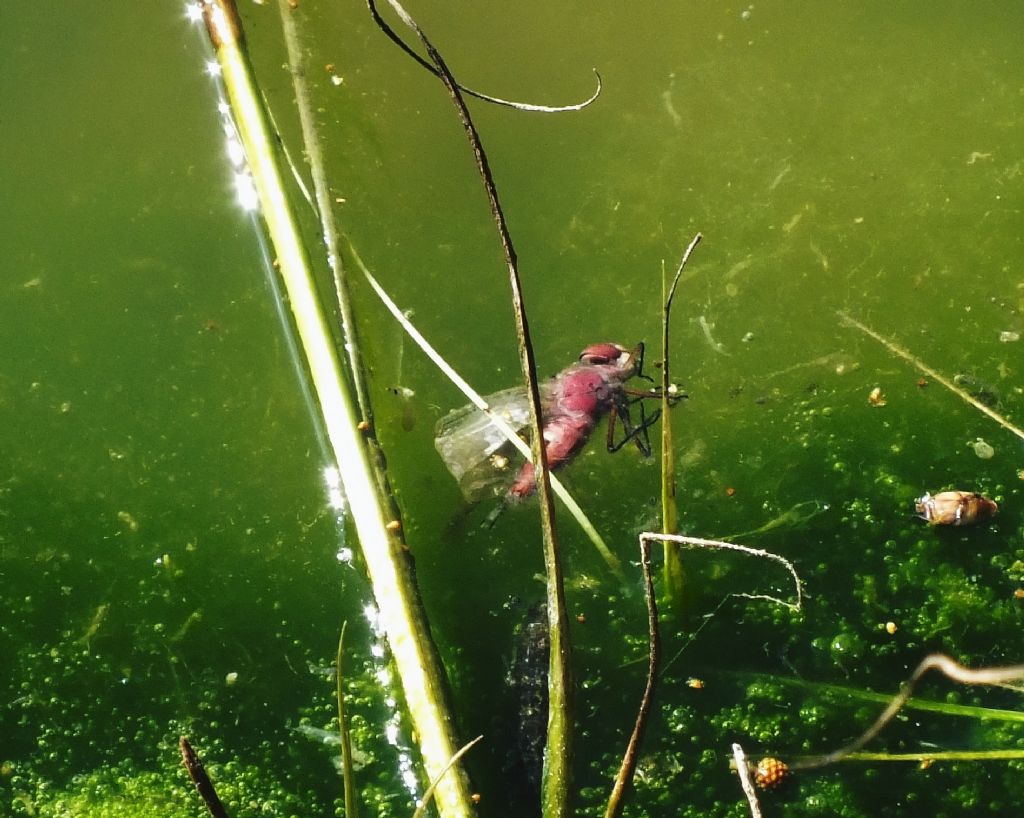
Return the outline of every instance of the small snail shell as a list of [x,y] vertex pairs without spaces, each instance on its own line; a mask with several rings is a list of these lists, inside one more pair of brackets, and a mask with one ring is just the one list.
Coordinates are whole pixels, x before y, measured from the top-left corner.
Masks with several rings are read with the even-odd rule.
[[778,788],[787,780],[791,773],[790,768],[782,760],[767,756],[759,761],[754,772],[754,780],[759,788],[768,790]]
[[933,525],[945,525],[962,526],[986,522],[997,514],[999,508],[995,502],[977,493],[953,490],[938,493],[934,495],[927,493],[916,501],[915,508],[918,515]]

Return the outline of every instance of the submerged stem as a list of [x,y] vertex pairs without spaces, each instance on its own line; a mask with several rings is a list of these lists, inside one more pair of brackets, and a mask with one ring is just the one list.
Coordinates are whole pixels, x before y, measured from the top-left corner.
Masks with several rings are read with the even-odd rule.
[[[1024,759],[1024,749],[1001,749],[997,750],[917,752],[906,753],[862,752],[851,753],[840,759],[845,762],[877,762],[968,761],[1009,760]],[[800,763],[797,759],[794,766]]]
[[304,152],[309,163],[315,198],[315,208],[321,224],[323,240],[335,287],[335,292],[343,336],[343,347],[346,351],[351,377],[362,419],[368,422],[373,420],[360,348],[348,287],[348,281],[339,250],[339,235],[334,215],[321,144],[317,134],[294,17],[296,7],[288,0],[279,0],[279,8],[298,114],[303,137]]
[[358,796],[355,786],[351,742],[344,702],[344,678],[342,670],[342,663],[344,652],[344,640],[348,622],[343,622],[340,633],[336,661],[336,689],[341,745],[345,809],[345,818],[357,818],[358,810]]
[[[844,696],[850,699],[888,705],[893,695],[828,683],[811,681],[803,678],[743,672],[719,671],[719,675],[741,679],[766,680],[773,683],[801,689],[808,692],[830,696]],[[948,716],[972,718],[982,721],[996,721],[1024,723],[1024,712],[1020,711],[914,698],[910,698],[903,704],[906,709],[937,713]]]
[[207,774],[199,757],[185,736],[181,736],[179,740],[179,747],[184,765],[200,796],[213,818],[228,818],[228,814],[217,794],[214,786]]
[[843,759],[858,751],[881,732],[911,697],[915,686],[922,676],[930,670],[938,670],[953,681],[970,685],[979,684],[999,686],[1009,686],[1013,682],[1024,680],[1024,665],[974,669],[966,668],[943,654],[931,654],[922,660],[900,692],[891,698],[889,704],[872,725],[852,742],[830,753],[804,760],[791,766],[795,769],[819,768]]
[[1001,415],[975,398],[948,379],[916,357],[903,347],[888,339],[846,313],[839,311],[838,315],[843,322],[858,329],[887,348],[891,352],[909,362],[926,375],[930,377],[955,394],[962,400],[972,406],[1024,441],[1024,432]]
[[261,213],[277,257],[277,265],[288,299],[296,333],[307,364],[321,418],[337,464],[343,464],[341,479],[380,615],[380,622],[388,640],[428,778],[441,777],[436,798],[441,818],[468,818],[474,812],[465,775],[459,768],[442,774],[456,747],[452,715],[447,704],[445,677],[416,587],[414,572],[401,538],[401,525],[395,526],[392,500],[384,491],[360,426],[351,387],[346,377],[314,281],[306,249],[287,196],[273,138],[244,48],[238,13],[232,0],[203,0],[203,16],[221,68],[221,74],[260,203]]

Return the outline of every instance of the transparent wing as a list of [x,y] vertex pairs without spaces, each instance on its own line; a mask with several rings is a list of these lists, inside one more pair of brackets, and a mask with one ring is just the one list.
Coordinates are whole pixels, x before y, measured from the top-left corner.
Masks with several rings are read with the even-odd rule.
[[[464,495],[471,500],[479,499],[488,493],[499,494],[517,472],[522,459],[501,432],[484,412],[471,404],[448,413],[438,421],[435,431],[435,446],[449,470],[458,481]],[[515,387],[496,393],[485,398],[492,411],[500,415],[518,432],[525,428],[529,421],[529,399],[525,387]]]

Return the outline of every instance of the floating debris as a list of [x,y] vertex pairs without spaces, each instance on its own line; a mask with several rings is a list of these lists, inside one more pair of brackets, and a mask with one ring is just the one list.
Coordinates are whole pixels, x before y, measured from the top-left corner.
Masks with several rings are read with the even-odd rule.
[[118,520],[129,530],[133,532],[137,531],[139,527],[139,524],[137,520],[130,512],[122,510],[117,513]]
[[960,373],[954,376],[954,383],[963,388],[975,399],[986,406],[991,408],[999,404],[1000,398],[997,388],[980,380],[972,374],[966,373]]
[[1020,333],[1015,331],[1002,331],[999,335],[999,340],[1005,343],[1020,341]]
[[723,355],[731,354],[725,349],[723,345],[715,340],[712,334],[714,328],[714,324],[709,323],[705,316],[701,315],[696,320],[702,331],[710,347],[717,353]]
[[983,439],[979,437],[973,442],[968,444],[978,458],[986,460],[992,458],[995,454],[995,449]]
[[881,389],[882,388],[876,386],[869,394],[868,399],[869,404],[873,407],[881,407],[885,406],[887,402]]
[[933,525],[942,525],[963,526],[986,522],[997,514],[998,508],[996,503],[980,494],[973,492],[950,490],[933,495],[926,493],[915,502],[916,514]]

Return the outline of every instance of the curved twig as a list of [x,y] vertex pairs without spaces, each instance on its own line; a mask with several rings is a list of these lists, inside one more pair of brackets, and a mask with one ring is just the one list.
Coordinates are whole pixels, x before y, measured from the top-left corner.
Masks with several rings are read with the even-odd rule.
[[854,741],[830,753],[791,764],[792,769],[810,769],[819,768],[840,760],[858,751],[881,732],[912,695],[915,685],[926,672],[935,668],[951,679],[962,684],[979,684],[1011,687],[1019,691],[1019,686],[1009,684],[1024,679],[1024,665],[1001,667],[972,669],[964,667],[944,654],[931,654],[923,659],[901,690],[879,716],[873,725]]
[[657,607],[650,565],[650,540],[640,539],[641,564],[648,615],[649,645],[649,661],[647,678],[635,724],[609,799],[604,818],[618,818],[622,813],[624,805],[623,801],[626,789],[632,782],[653,701],[661,655]]
[[[597,81],[597,87],[591,96],[582,102],[559,106],[549,106],[508,100],[476,91],[461,84],[455,85],[461,92],[480,100],[524,111],[548,113],[558,113],[582,110],[598,99],[603,87],[600,73],[596,69],[592,69]],[[386,22],[379,13],[373,0],[366,0],[369,10],[379,28],[403,51],[424,68],[436,76],[441,76],[437,68],[414,51]]]
[[682,535],[669,535],[652,532],[643,532],[639,535],[641,542],[653,540],[676,543],[699,548],[718,549],[735,551],[751,556],[773,560],[783,565],[793,578],[796,598],[795,604],[767,594],[754,594],[734,592],[729,595],[753,600],[758,599],[772,602],[799,612],[802,607],[802,583],[792,563],[784,557],[769,551],[752,548],[739,544]]
[[550,636],[548,733],[542,784],[542,815],[546,818],[560,818],[570,815],[570,784],[573,748],[572,690],[570,637],[562,568],[555,526],[555,512],[542,428],[541,401],[515,250],[483,145],[459,88],[442,56],[398,0],[388,0],[389,4],[420,41],[437,70],[440,79],[447,90],[470,144],[500,240],[509,277],[522,371],[529,395],[531,446],[540,508],[545,570],[547,579],[547,602]]

